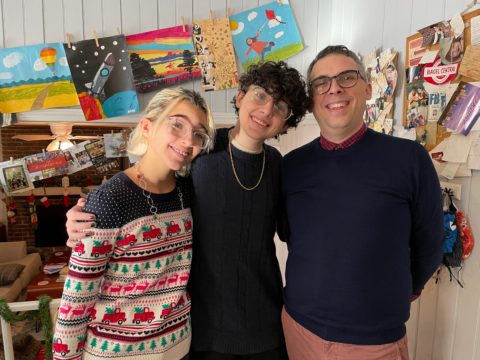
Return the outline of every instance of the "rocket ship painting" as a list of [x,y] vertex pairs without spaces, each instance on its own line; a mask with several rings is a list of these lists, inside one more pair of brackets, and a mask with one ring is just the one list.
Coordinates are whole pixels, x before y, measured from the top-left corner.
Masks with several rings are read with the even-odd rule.
[[89,95],[97,96],[98,97],[105,98],[104,88],[105,84],[109,77],[115,64],[115,59],[112,53],[108,53],[102,64],[100,66],[92,82],[85,83],[85,86],[88,90]]
[[133,76],[125,41],[125,37],[120,35],[103,38],[98,38],[98,47],[95,40],[86,40],[71,44],[71,47],[64,45],[73,80],[86,120],[94,120],[131,114],[139,111],[139,105],[137,95],[133,81]]

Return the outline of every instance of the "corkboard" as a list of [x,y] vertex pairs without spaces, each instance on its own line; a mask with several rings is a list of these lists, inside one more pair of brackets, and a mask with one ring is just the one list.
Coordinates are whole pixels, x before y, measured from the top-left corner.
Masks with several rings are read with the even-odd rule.
[[[465,26],[463,34],[464,42],[464,50],[471,45],[470,20],[472,18],[480,15],[480,9],[479,9],[463,15],[462,16]],[[410,44],[415,40],[422,38],[422,34],[418,32],[406,38],[405,63],[406,72],[410,66]],[[426,145],[427,151],[434,147],[451,133],[446,131],[445,127],[438,125],[436,131],[436,144]],[[407,125],[407,81],[405,81],[404,88],[403,115],[403,125]],[[457,83],[461,81],[471,82],[480,80],[480,79],[474,79],[458,74],[450,83]],[[434,50],[439,49],[440,45],[438,43],[427,47],[427,50]],[[417,133],[424,130],[425,126],[421,126],[416,129]]]

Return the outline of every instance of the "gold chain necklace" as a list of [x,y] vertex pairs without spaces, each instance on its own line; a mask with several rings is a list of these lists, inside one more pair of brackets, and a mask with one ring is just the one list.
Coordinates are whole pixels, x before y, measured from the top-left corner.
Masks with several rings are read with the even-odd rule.
[[261,181],[263,177],[265,166],[265,150],[263,147],[263,157],[262,168],[259,180],[258,181],[254,186],[249,188],[243,185],[240,180],[236,171],[233,158],[231,145],[231,141],[229,138],[229,149],[230,159],[233,171],[233,173],[238,183],[243,189],[247,191],[251,191],[257,188],[261,182]]
[[[148,186],[143,173],[139,170],[139,163],[137,162],[134,167],[136,172],[136,176],[139,185],[142,190],[142,193],[146,200],[146,201],[150,208],[149,210],[155,220],[158,216],[158,207],[155,205],[151,195],[151,193],[148,189]],[[183,195],[178,185],[176,188],[181,206],[182,209],[184,209],[183,199]]]

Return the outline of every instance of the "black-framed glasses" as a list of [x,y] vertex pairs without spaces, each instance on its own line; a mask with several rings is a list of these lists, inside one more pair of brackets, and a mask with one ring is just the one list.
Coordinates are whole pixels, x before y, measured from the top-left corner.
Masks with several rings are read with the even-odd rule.
[[330,90],[333,78],[335,79],[338,85],[343,88],[350,88],[356,85],[360,77],[365,80],[359,70],[346,70],[336,75],[331,77],[327,76],[320,76],[310,81],[310,85],[312,92],[318,95],[322,95]]
[[293,112],[291,108],[286,102],[282,100],[276,101],[266,90],[258,86],[254,86],[252,93],[252,98],[255,103],[259,105],[265,105],[271,101],[273,102],[273,113],[284,121],[288,120],[293,114]]
[[170,132],[175,136],[181,138],[185,138],[187,135],[192,134],[192,145],[200,147],[203,151],[209,146],[211,139],[209,135],[205,132],[201,130],[194,129],[191,124],[187,119],[177,116],[169,116],[168,119]]

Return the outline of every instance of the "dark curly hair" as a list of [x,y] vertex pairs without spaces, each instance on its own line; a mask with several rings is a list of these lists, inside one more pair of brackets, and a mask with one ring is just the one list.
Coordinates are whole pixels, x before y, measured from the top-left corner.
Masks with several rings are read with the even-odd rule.
[[[256,85],[263,88],[273,97],[274,101],[284,100],[292,110],[292,115],[285,123],[288,128],[295,128],[305,115],[309,106],[309,100],[306,91],[306,84],[303,77],[298,71],[282,61],[274,62],[273,60],[261,63],[250,65],[247,72],[242,74],[239,79],[239,91],[247,92],[250,85]],[[235,102],[236,96],[231,102],[235,109],[236,114],[238,115],[239,110]]]

